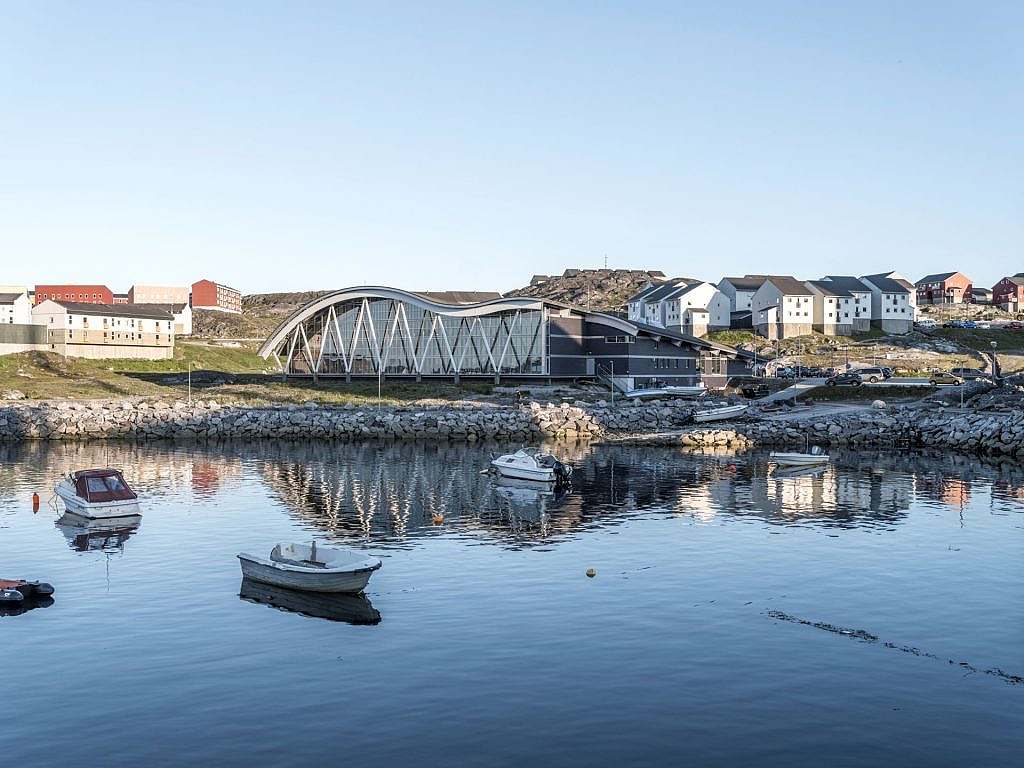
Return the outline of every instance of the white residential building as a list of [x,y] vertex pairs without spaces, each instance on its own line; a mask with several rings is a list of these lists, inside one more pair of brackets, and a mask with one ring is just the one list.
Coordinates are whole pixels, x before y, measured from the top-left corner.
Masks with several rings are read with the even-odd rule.
[[32,309],[33,323],[45,328],[45,349],[64,356],[97,359],[117,358],[122,359],[168,359],[174,356],[174,319],[171,313],[145,305],[117,305],[45,300]]
[[645,299],[660,287],[661,283],[650,283],[630,298],[627,303],[627,315],[629,320],[633,322],[645,322],[646,312]]
[[0,325],[21,324],[32,324],[32,306],[26,290],[23,289],[19,292],[15,291],[9,292],[0,292]]
[[852,336],[854,331],[854,314],[853,297],[851,293],[831,281],[823,280],[819,281],[807,281],[806,285],[814,295],[813,312],[813,330],[826,335]]
[[771,340],[811,334],[813,329],[814,295],[804,283],[790,276],[767,276],[751,301],[751,307],[753,326],[758,333]]
[[827,275],[823,279],[848,292],[852,299],[852,330],[854,334],[870,332],[871,322],[872,289],[866,283],[852,276]]
[[148,308],[161,310],[170,313],[174,319],[174,332],[176,337],[189,336],[193,333],[193,312],[191,306],[186,302],[178,304],[147,304]]
[[888,333],[902,334],[911,332],[916,315],[916,287],[894,272],[864,276],[859,279],[872,289],[872,325]]
[[701,338],[710,332],[729,329],[730,325],[730,302],[728,297],[713,284],[706,282],[691,282],[677,287],[663,299],[665,327],[678,330],[683,333]]

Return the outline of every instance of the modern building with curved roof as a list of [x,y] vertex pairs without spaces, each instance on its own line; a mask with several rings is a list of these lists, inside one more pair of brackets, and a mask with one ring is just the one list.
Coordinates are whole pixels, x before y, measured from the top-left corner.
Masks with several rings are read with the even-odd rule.
[[746,366],[737,350],[670,330],[533,297],[504,297],[466,292],[438,294],[411,292],[383,286],[363,286],[334,291],[308,303],[283,321],[259,350],[264,359],[274,358],[288,377],[327,378],[440,378],[458,381],[463,378],[546,380],[596,377],[613,378],[620,387],[643,386],[654,381],[691,385],[703,380],[708,387],[722,385],[727,376],[743,372]]

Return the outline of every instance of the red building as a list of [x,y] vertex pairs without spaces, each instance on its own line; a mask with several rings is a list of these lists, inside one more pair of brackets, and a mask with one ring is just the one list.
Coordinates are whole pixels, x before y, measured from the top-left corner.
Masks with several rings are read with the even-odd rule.
[[241,312],[241,292],[228,286],[204,279],[193,283],[191,289],[191,304],[193,308],[208,309],[239,313]]
[[114,304],[114,297],[112,291],[103,285],[56,284],[58,285],[36,285],[34,303],[39,304],[46,300],[66,301],[95,304]]
[[971,303],[973,300],[971,279],[959,271],[927,275],[916,283],[918,306],[929,304]]
[[1002,307],[1008,311],[1019,312],[1024,306],[1024,271],[1011,276],[1005,277],[992,287],[992,303]]

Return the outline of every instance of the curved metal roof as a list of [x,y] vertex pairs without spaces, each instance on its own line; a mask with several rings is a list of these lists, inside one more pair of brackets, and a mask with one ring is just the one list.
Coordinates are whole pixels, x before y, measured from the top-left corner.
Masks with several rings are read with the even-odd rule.
[[281,322],[260,348],[258,354],[265,359],[271,356],[278,347],[300,323],[333,305],[346,301],[366,298],[395,300],[414,305],[426,310],[454,317],[473,317],[507,310],[553,308],[569,311],[590,322],[601,323],[632,335],[640,333],[683,341],[707,348],[736,353],[735,349],[667,329],[630,321],[608,314],[591,311],[546,299],[531,297],[502,297],[476,303],[458,304],[443,303],[432,299],[427,294],[415,293],[384,286],[358,286],[334,291],[317,298],[295,311]]

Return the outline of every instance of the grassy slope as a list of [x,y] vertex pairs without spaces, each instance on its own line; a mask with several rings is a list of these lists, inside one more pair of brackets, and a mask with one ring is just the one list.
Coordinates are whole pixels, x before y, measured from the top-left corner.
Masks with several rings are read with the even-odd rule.
[[[145,396],[178,399],[187,397],[188,390],[182,376],[175,376],[173,381],[154,380],[150,374],[184,374],[192,363],[193,370],[216,371],[227,376],[242,375],[245,381],[230,381],[210,386],[194,386],[192,396],[223,401],[302,403],[309,400],[322,402],[359,404],[377,401],[377,382],[314,385],[283,382],[253,350],[253,345],[226,347],[193,342],[177,342],[174,359],[161,361],[65,359],[49,353],[25,353],[0,357],[0,391],[17,390],[34,399],[79,399]],[[491,386],[484,384],[466,384],[460,387],[442,384],[385,382],[382,389],[385,402],[406,402],[427,398],[452,399],[490,392]]]

